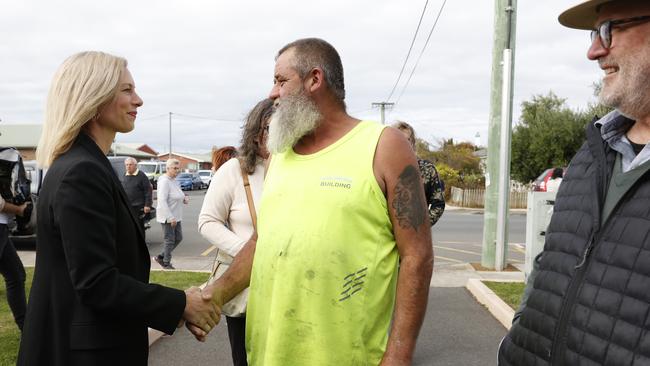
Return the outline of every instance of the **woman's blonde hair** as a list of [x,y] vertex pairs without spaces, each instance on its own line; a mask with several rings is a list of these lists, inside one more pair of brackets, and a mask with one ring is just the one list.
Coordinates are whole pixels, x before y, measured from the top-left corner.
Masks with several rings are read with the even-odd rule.
[[97,118],[100,108],[110,102],[116,94],[119,80],[123,70],[128,65],[125,59],[102,52],[88,51],[75,54],[64,61],[55,74],[51,84],[47,100],[43,129],[36,152],[36,159],[41,166],[48,167],[62,154],[68,151],[84,125],[93,118]]

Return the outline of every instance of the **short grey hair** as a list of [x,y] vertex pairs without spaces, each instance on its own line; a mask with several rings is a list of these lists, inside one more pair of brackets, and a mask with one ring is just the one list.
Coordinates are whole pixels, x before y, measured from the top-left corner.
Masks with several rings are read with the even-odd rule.
[[169,158],[171,159],[166,160],[166,168],[169,168],[173,166],[180,165],[180,161],[179,160],[174,158]]
[[276,56],[276,60],[280,55],[289,50],[294,50],[294,61],[293,67],[303,80],[314,68],[320,68],[324,74],[327,86],[343,105],[345,97],[344,74],[341,59],[335,48],[327,42],[318,38],[304,38],[292,42],[282,47]]
[[126,157],[124,161],[125,164],[130,162],[133,163],[137,164],[137,160],[135,158],[131,157]]

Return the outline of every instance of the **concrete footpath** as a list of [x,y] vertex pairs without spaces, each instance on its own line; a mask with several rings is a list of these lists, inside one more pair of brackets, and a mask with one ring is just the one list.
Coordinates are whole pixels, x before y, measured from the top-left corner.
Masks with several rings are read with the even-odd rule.
[[[523,281],[523,272],[477,272],[468,263],[437,267],[432,278],[426,317],[417,344],[413,365],[468,366],[495,365],[497,347],[506,330],[483,305],[479,304],[465,287],[469,279],[500,280],[507,281],[518,280]],[[171,336],[163,336],[150,346],[149,365],[154,366],[186,365],[199,366],[227,366],[232,365],[225,318],[212,332],[205,343],[197,342],[183,327]],[[213,259],[204,257],[174,257],[174,265],[179,270],[210,271]],[[25,266],[33,266],[35,256],[32,252],[19,252]],[[154,262],[151,270],[160,270],[158,264]]]
[[[465,287],[468,279],[473,278],[495,280],[523,280],[523,274],[519,272],[476,272],[467,263],[436,269],[432,280],[426,317],[417,344],[413,365],[467,366],[480,365],[496,365],[496,348],[507,330],[488,311],[485,307],[477,302]],[[228,366],[232,364],[225,320],[211,332],[205,343],[197,342],[184,328],[180,329],[172,336],[164,336],[150,347],[149,366],[175,365],[187,365],[198,366],[209,365]],[[177,268],[185,266],[179,260]]]

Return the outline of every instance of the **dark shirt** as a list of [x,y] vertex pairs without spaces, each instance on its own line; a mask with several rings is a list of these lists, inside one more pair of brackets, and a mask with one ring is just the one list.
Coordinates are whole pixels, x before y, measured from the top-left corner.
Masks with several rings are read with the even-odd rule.
[[443,214],[445,208],[444,193],[444,186],[433,163],[423,159],[418,159],[418,163],[422,180],[424,185],[425,197],[427,202],[430,221],[430,225],[433,226]]
[[152,205],[152,189],[149,181],[146,175],[142,171],[138,171],[136,175],[125,175],[123,179],[122,184],[132,206],[144,207],[142,206],[151,207]]

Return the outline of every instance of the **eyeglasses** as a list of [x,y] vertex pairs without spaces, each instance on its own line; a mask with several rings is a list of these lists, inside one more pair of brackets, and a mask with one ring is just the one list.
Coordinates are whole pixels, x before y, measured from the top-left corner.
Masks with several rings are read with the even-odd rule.
[[611,32],[614,27],[619,27],[626,24],[633,23],[641,23],[645,22],[650,21],[650,16],[638,16],[624,19],[616,20],[612,20],[606,21],[600,24],[597,29],[592,30],[590,34],[592,44],[596,38],[599,37],[602,47],[608,50],[611,46],[612,36]]

